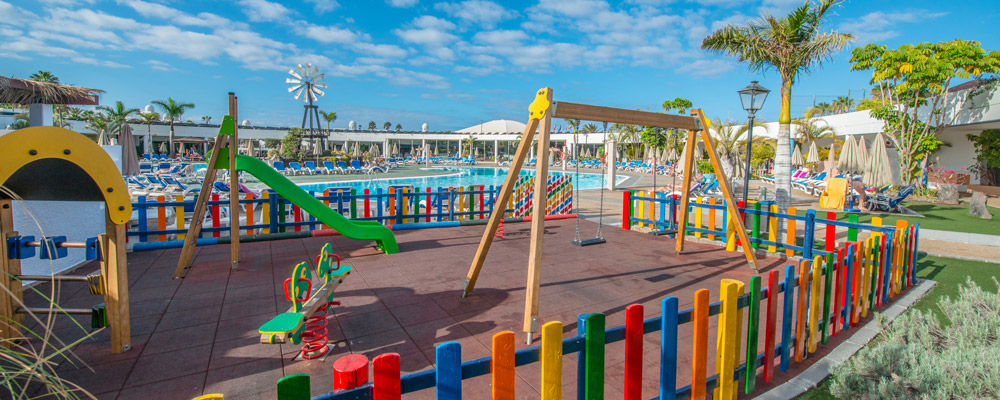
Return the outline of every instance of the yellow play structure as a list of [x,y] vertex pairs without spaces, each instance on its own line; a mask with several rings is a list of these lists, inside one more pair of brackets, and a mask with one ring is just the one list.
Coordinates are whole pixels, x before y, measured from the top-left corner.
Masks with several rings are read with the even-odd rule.
[[[21,336],[19,323],[27,313],[91,314],[94,328],[108,326],[110,330],[112,353],[120,353],[130,349],[130,327],[126,254],[126,225],[132,214],[129,192],[119,170],[109,155],[91,139],[77,132],[57,127],[31,127],[0,136],[0,240],[4,241],[0,249],[0,282],[11,294],[0,293],[0,339],[10,340]],[[12,202],[20,199],[28,200],[77,201],[98,201],[104,203],[106,232],[95,238],[74,242],[66,240],[65,236],[50,236],[36,240],[32,237],[18,235],[13,224]],[[92,294],[104,296],[104,306],[97,305],[92,309],[73,309],[25,308],[22,295],[22,280],[87,282]],[[85,248],[89,259],[100,259],[101,272],[87,276],[30,276],[21,274],[21,259],[33,256],[37,247],[42,258],[55,259],[66,255],[66,248]]]

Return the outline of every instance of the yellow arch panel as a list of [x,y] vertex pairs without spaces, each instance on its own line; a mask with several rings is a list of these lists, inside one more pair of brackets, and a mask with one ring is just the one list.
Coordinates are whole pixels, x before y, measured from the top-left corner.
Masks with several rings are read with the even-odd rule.
[[[67,129],[56,127],[33,127],[19,130],[0,137],[0,184],[4,183],[21,168],[32,162],[48,159],[60,159],[76,165],[89,176],[100,189],[101,195],[105,201],[110,219],[117,224],[124,224],[130,219],[132,210],[128,189],[116,165],[104,149],[84,135]],[[59,171],[39,171],[39,173],[59,174]]]

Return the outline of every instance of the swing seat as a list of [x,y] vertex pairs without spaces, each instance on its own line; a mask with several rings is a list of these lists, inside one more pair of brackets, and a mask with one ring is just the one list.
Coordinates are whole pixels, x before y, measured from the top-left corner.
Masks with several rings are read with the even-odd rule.
[[589,239],[575,240],[571,241],[572,244],[580,247],[597,244],[605,243],[607,241],[603,238],[591,238]]

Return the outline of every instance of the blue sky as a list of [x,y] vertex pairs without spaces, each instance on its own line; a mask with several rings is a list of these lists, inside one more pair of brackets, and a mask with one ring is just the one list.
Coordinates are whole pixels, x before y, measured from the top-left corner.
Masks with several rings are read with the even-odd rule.
[[[295,126],[302,121],[302,104],[286,92],[287,69],[297,63],[313,63],[327,73],[328,94],[319,100],[320,109],[339,112],[335,127],[346,127],[350,120],[400,123],[410,131],[427,121],[432,130],[454,130],[496,118],[524,120],[535,89],[552,86],[557,100],[659,111],[662,100],[685,97],[714,117],[746,118],[735,92],[757,78],[767,89],[778,89],[780,79],[775,72],[753,75],[731,58],[700,50],[701,40],[714,29],[766,13],[786,13],[802,0],[570,0],[505,1],[469,0],[308,0],[277,2],[266,0],[0,0],[0,75],[26,77],[36,70],[49,70],[67,83],[107,90],[102,104],[121,100],[134,108],[168,97],[197,104],[184,118],[196,120],[207,114],[217,122],[226,111],[226,93],[232,91],[240,97],[240,117],[256,124]],[[1000,14],[993,1],[846,0],[824,27],[857,35],[852,47],[874,42],[894,47],[907,43],[961,39],[980,40],[985,48],[1000,50],[1000,36],[994,26]],[[797,83],[793,90],[793,113],[800,113],[814,102],[849,94],[856,100],[868,86],[869,73],[849,71],[849,48]],[[778,119],[778,99],[772,95],[760,116],[769,121]]]

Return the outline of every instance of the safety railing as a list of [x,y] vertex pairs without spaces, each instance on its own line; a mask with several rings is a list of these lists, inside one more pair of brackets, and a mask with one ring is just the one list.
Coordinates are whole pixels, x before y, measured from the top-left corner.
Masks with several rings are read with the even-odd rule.
[[[436,346],[436,368],[403,375],[400,371],[400,355],[391,352],[373,358],[371,382],[368,378],[368,365],[354,366],[352,380],[339,382],[335,376],[334,391],[313,399],[337,400],[352,399],[399,399],[404,394],[434,387],[438,399],[462,399],[463,380],[490,374],[493,399],[515,399],[515,368],[541,362],[541,377],[538,388],[543,398],[561,399],[566,355],[577,353],[577,399],[602,398],[608,372],[605,365],[606,345],[625,340],[625,365],[622,386],[627,400],[648,398],[655,394],[659,399],[703,398],[709,389],[718,392],[716,397],[735,398],[738,392],[754,395],[758,380],[768,383],[775,379],[775,359],[779,359],[777,370],[784,372],[828,342],[829,338],[851,330],[876,310],[887,306],[916,281],[917,225],[887,230],[874,229],[866,239],[845,242],[839,247],[786,267],[780,283],[778,269],[768,272],[765,287],[760,276],[751,277],[746,294],[744,282],[731,279],[721,280],[719,301],[711,303],[708,289],[700,289],[694,294],[694,308],[678,310],[680,299],[672,296],[661,300],[661,316],[645,320],[643,306],[636,303],[627,307],[625,325],[605,329],[605,314],[580,314],[575,335],[566,339],[562,322],[550,322],[541,327],[541,345],[515,350],[514,333],[506,330],[493,336],[491,356],[462,362],[460,343],[446,342]],[[655,376],[643,376],[644,335],[659,333],[659,369]],[[278,400],[292,399],[296,392],[309,394],[308,374],[287,375],[278,382]],[[690,354],[679,354],[678,338],[685,325],[693,331]],[[717,317],[717,337],[714,353],[710,355],[709,328],[712,316]],[[658,393],[643,393],[643,380],[658,379]],[[691,379],[685,384],[677,385],[678,369],[691,368]],[[708,371],[709,359],[714,359],[715,371]],[[679,358],[691,361],[680,365]]]
[[[313,191],[308,192],[345,217],[354,220],[377,221],[394,229],[411,229],[431,226],[437,222],[454,222],[465,223],[487,219],[495,206],[500,190],[497,186],[472,185],[464,187],[423,188],[406,185],[394,185],[387,188],[364,189],[360,194],[353,188],[332,186],[318,193]],[[258,197],[241,193],[240,230],[246,235],[253,235],[328,230],[329,227],[272,190],[263,190]],[[136,215],[127,233],[131,240],[141,243],[183,240],[187,231],[185,215],[190,215],[195,205],[195,198],[159,195],[149,197],[139,196],[133,204]],[[209,202],[201,234],[201,238],[221,238],[229,235],[229,201],[214,193]],[[569,176],[549,178],[547,184],[547,215],[559,215],[572,213],[572,182]],[[534,176],[524,176],[519,179],[505,208],[505,218],[516,218],[531,215],[533,201]]]
[[[898,228],[905,228],[906,221],[899,221],[896,227],[882,226],[882,217],[873,217],[871,224],[858,223],[858,214],[848,214],[848,221],[838,221],[836,212],[818,212],[807,209],[804,215],[798,215],[796,207],[789,207],[786,213],[779,213],[777,205],[772,202],[753,201],[748,205],[740,201],[737,205],[752,248],[757,249],[763,248],[772,253],[784,252],[788,257],[799,256],[809,260],[816,255],[825,256],[837,247],[837,229],[842,228],[847,230],[846,242],[856,241],[861,232],[891,233]],[[664,193],[640,191],[625,191],[623,195],[623,221],[622,228],[628,230],[634,227],[655,230],[678,230],[680,198],[676,195],[669,196]],[[687,223],[685,230],[689,236],[724,242],[728,251],[735,251],[740,244],[730,215],[724,201],[718,201],[713,197],[693,197],[689,203]]]

